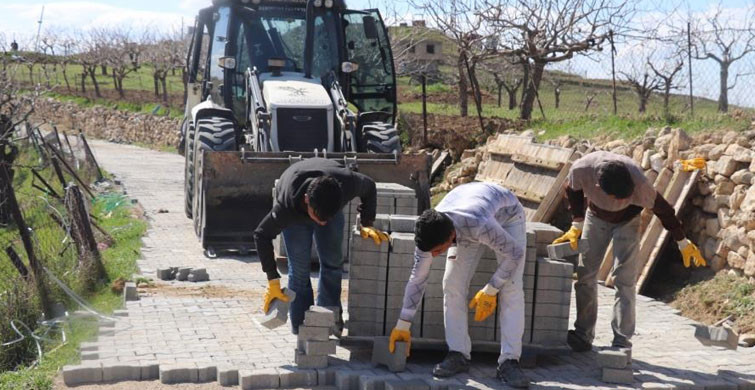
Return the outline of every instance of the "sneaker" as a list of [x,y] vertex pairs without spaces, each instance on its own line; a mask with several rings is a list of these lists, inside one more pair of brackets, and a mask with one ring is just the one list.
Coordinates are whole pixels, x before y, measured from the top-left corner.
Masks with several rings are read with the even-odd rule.
[[575,352],[587,352],[592,350],[592,344],[584,340],[579,336],[578,336],[574,330],[568,330],[567,343],[571,349]]
[[455,351],[450,351],[442,362],[435,366],[432,373],[434,377],[445,378],[450,377],[462,372],[466,372],[469,370],[470,360],[464,357],[462,353]]
[[499,365],[497,371],[497,378],[507,385],[516,388],[529,388],[530,381],[521,369],[517,360],[509,359]]

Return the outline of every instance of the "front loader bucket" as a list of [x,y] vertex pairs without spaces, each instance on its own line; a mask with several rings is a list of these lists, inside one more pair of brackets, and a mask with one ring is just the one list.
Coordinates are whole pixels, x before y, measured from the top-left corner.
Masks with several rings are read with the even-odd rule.
[[287,152],[206,152],[197,157],[197,196],[194,216],[196,231],[204,248],[219,251],[230,249],[244,251],[254,248],[253,232],[259,223],[272,207],[272,190],[276,179],[293,163],[307,158],[322,157],[342,161],[346,165],[372,178],[377,182],[397,183],[414,189],[418,199],[418,211],[422,211],[430,206],[429,187],[430,156],[424,153],[400,155],[363,153],[329,153],[325,155],[313,153]]

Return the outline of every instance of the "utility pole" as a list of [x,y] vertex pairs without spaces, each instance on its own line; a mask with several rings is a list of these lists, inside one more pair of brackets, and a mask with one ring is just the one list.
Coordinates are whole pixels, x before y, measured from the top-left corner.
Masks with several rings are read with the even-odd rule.
[[36,53],[39,49],[38,45],[43,21],[44,10],[44,6],[43,4],[39,20],[38,21],[38,30],[36,36],[34,49]]

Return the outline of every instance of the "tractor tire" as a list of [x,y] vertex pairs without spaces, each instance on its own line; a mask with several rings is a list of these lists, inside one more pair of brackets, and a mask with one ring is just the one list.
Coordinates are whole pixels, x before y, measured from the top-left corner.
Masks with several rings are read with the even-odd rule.
[[387,123],[381,122],[372,122],[362,126],[362,139],[363,149],[365,152],[380,153],[401,153],[401,144],[397,129],[393,126]]
[[211,117],[197,120],[196,132],[194,139],[194,149],[193,156],[196,170],[193,176],[194,180],[193,191],[193,216],[195,231],[198,237],[202,240],[203,212],[204,207],[202,198],[201,167],[198,158],[204,151],[233,151],[237,149],[237,145],[236,130],[233,121],[222,117]]
[[185,196],[185,213],[187,218],[191,219],[192,217],[193,196],[194,186],[193,188],[194,180],[194,138],[195,132],[193,123],[189,123],[186,129],[184,144],[185,170],[185,180],[184,184]]

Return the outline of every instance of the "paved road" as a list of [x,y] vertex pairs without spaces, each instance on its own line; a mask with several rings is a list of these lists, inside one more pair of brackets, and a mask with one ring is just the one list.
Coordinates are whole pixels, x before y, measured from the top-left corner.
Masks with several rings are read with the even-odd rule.
[[[206,267],[212,280],[207,283],[170,282],[144,292],[141,300],[127,303],[128,320],[117,323],[114,336],[102,336],[98,339],[99,359],[104,362],[123,361],[194,362],[224,363],[251,369],[292,365],[296,340],[285,327],[271,332],[256,324],[252,318],[260,314],[261,298],[266,282],[256,257],[231,257],[205,258],[183,209],[183,158],[177,155],[126,145],[95,141],[91,143],[100,164],[122,181],[129,194],[143,205],[150,223],[144,242],[143,255],[138,264],[142,274],[152,276],[157,268],[168,266]],[[755,349],[725,350],[703,346],[692,337],[694,322],[677,315],[676,311],[660,302],[640,297],[637,304],[638,327],[633,349],[635,384],[631,388],[755,389]],[[525,370],[535,382],[533,388],[552,389],[622,388],[600,382],[600,371],[595,362],[595,352],[562,356],[540,357],[537,368]],[[459,382],[475,388],[501,388],[494,377],[496,356],[488,354],[473,355],[475,364],[470,374],[458,378]],[[360,347],[339,347],[331,365],[344,369],[365,369],[380,373],[368,364],[368,351]],[[601,287],[597,347],[611,344],[610,317],[613,290]],[[418,375],[428,378],[433,363],[439,360],[438,353],[413,353],[405,377]]]

